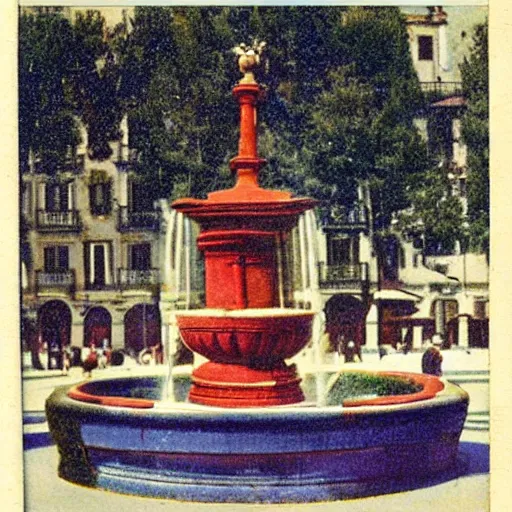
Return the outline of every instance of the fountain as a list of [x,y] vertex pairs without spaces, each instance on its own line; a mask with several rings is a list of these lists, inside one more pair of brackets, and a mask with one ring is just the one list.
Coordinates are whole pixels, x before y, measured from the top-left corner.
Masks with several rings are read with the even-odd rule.
[[244,77],[232,91],[240,106],[240,153],[230,162],[237,179],[234,188],[212,193],[205,200],[181,199],[172,208],[199,223],[198,249],[204,253],[206,309],[175,312],[183,343],[209,360],[193,370],[191,378],[175,378],[171,385],[176,401],[166,400],[166,377],[136,377],[96,380],[57,389],[47,401],[47,420],[60,454],[59,475],[66,480],[98,488],[131,494],[207,502],[295,502],[333,500],[382,493],[413,487],[456,466],[459,439],[467,413],[468,397],[460,388],[438,377],[403,373],[342,372],[332,377],[325,397],[319,387],[303,385],[294,365],[287,364],[310,340],[314,311],[292,308],[291,285],[288,281],[286,242],[300,215],[316,205],[313,199],[292,197],[291,193],[264,189],[258,185],[258,173],[264,162],[257,154],[256,108],[262,93],[253,76],[264,45],[251,49],[239,48],[239,65]]

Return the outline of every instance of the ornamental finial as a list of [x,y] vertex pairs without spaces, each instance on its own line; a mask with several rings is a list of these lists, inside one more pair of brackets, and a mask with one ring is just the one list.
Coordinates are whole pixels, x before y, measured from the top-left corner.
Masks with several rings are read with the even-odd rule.
[[239,68],[244,77],[241,79],[240,83],[256,83],[254,71],[260,68],[265,64],[267,64],[267,60],[264,55],[266,46],[267,46],[266,42],[258,42],[256,39],[251,47],[243,43],[233,49],[234,52],[237,56]]

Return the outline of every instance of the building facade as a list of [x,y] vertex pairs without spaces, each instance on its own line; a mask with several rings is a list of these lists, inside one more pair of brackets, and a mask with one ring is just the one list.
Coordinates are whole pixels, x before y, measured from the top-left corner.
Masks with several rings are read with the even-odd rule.
[[69,160],[54,173],[50,174],[36,157],[32,156],[21,176],[21,214],[24,231],[22,240],[23,290],[23,339],[25,350],[33,350],[34,364],[52,368],[62,366],[62,357],[53,357],[70,344],[80,347],[107,347],[137,352],[160,343],[161,327],[159,306],[160,216],[154,205],[149,201],[131,169],[126,118],[121,125],[122,139],[110,143],[113,156],[103,161],[91,160],[87,154],[87,132],[82,128],[82,143],[69,155]]
[[[318,226],[320,254],[318,289],[330,339],[329,350],[342,352],[348,341],[354,341],[361,352],[375,352],[382,346],[403,347],[407,350],[420,350],[426,342],[434,341],[445,347],[488,347],[488,262],[483,254],[467,254],[462,233],[460,242],[452,253],[426,257],[422,230],[407,238],[391,227],[391,233],[383,238],[373,236],[369,197],[360,191],[360,202],[343,212],[330,212],[322,216]],[[442,7],[431,7],[425,12],[406,15],[411,55],[426,101],[426,108],[417,114],[416,126],[427,142],[431,153],[439,156],[439,171],[447,174],[451,187],[447,193],[459,198],[465,215],[467,211],[466,187],[467,171],[467,149],[461,138],[461,120],[465,107],[459,73],[451,51],[452,37],[448,37],[449,19]]]

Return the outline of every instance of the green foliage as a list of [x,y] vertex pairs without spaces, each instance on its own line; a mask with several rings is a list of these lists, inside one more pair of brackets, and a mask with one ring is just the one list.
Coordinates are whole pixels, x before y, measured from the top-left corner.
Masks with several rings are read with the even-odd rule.
[[344,400],[366,397],[372,397],[411,394],[420,391],[423,387],[406,378],[384,376],[368,373],[346,372],[341,372],[336,376],[336,380],[329,390],[327,398],[327,405],[342,405]]
[[65,159],[70,147],[76,146],[79,141],[79,135],[73,115],[74,111],[74,101],[68,85],[71,79],[71,69],[73,65],[73,57],[69,50],[73,45],[73,29],[67,21],[58,15],[38,16],[22,15],[19,24],[19,107],[20,161],[23,165],[28,161],[29,147],[41,158],[50,173],[55,171],[58,164]]
[[76,118],[80,117],[88,130],[88,149],[91,157],[99,160],[108,158],[112,152],[107,142],[119,137],[118,126],[123,113],[119,103],[118,84],[118,67],[112,47],[106,37],[105,21],[98,11],[87,10],[83,13],[79,12],[73,25],[60,14],[21,15],[19,29],[19,88],[20,162],[26,163],[30,147],[41,160],[47,173],[53,173],[80,141]]
[[[451,253],[455,246],[456,241],[461,239],[461,228],[463,221],[463,212],[462,205],[458,197],[451,195],[451,185],[445,169],[438,167],[433,167],[424,173],[421,180],[411,183],[407,190],[413,209],[401,212],[399,216],[399,220],[402,231],[413,236],[422,234],[424,241],[424,249],[427,254]],[[421,230],[418,230],[418,224],[421,220],[422,226]]]
[[462,136],[468,147],[468,168],[467,189],[469,229],[472,249],[488,252],[489,248],[489,211],[490,207],[489,196],[489,100],[488,25],[486,23],[475,26],[473,45],[469,58],[465,59],[461,67],[463,86],[467,100],[467,109],[462,121]]
[[[215,7],[136,7],[134,18],[108,31],[98,11],[87,11],[78,15],[73,26],[60,16],[20,16],[20,152],[26,157],[31,146],[48,161],[61,161],[69,147],[78,144],[74,115],[81,116],[88,129],[89,153],[100,160],[111,155],[108,141],[119,137],[118,126],[123,113],[129,113],[130,144],[139,154],[136,171],[148,185],[152,198],[189,195],[202,198],[210,191],[232,184],[227,161],[236,154],[238,107],[231,97],[231,88],[240,77],[231,48],[240,43],[267,40],[270,71],[257,77],[266,88],[266,102],[259,108],[260,152],[269,162],[260,174],[263,186],[288,189],[298,194],[310,194],[332,206],[351,205],[356,198],[358,185],[370,190],[376,228],[385,231],[393,214],[414,205],[414,218],[401,217],[408,226],[422,216],[427,238],[433,244],[441,238],[445,246],[452,246],[461,214],[456,201],[449,198],[446,180],[434,170],[412,120],[423,100],[411,59],[403,15],[397,7],[265,7],[261,6]],[[474,50],[462,70],[469,103],[464,123],[464,137],[470,148],[469,162],[472,170],[467,180],[473,236],[485,237],[488,214],[488,184],[485,171],[488,165],[486,54],[486,38],[480,28]]]
[[139,152],[140,158],[138,168],[146,182],[153,187],[152,194],[157,197],[174,194],[201,196],[216,187],[219,176],[218,170],[236,150],[236,110],[230,95],[229,66],[226,62],[230,48],[220,44],[220,37],[227,33],[222,9],[172,8],[136,8],[134,27],[128,46],[128,57],[124,63],[124,77],[134,68],[141,78],[124,85],[124,92],[129,91],[133,103],[130,122],[131,144]]
[[76,67],[74,75],[75,96],[77,107],[77,111],[87,128],[88,134],[88,150],[91,157],[95,159],[102,160],[109,158],[112,152],[108,142],[119,138],[118,126],[122,116],[118,94],[119,67],[116,62],[115,56],[105,36],[106,32],[105,21],[98,11],[88,10],[83,13],[78,12],[74,23]]
[[344,65],[331,70],[312,109],[309,146],[314,148],[310,170],[313,175],[326,185],[324,197],[335,203],[350,204],[355,200],[357,184],[367,183],[370,190],[377,229],[385,229],[389,224],[392,214],[409,206],[406,185],[425,170],[426,148],[413,124],[413,117],[422,100],[418,82],[410,57],[404,20],[397,8],[356,7],[347,9],[336,43]]

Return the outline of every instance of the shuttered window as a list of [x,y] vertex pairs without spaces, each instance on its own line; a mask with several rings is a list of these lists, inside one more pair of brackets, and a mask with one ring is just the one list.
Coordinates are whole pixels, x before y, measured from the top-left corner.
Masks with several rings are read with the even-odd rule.
[[50,246],[44,248],[44,268],[45,272],[60,272],[69,270],[69,248],[66,246]]

